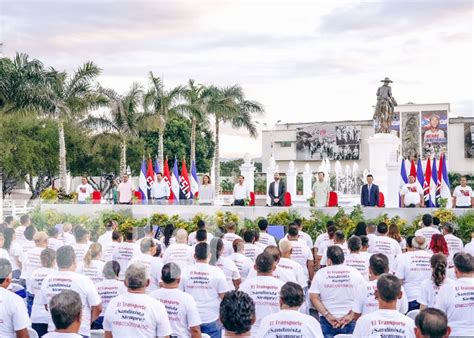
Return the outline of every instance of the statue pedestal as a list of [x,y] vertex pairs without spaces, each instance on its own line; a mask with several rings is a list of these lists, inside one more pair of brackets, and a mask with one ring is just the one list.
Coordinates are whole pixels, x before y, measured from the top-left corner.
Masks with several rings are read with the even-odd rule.
[[399,207],[399,196],[399,173],[398,156],[400,144],[400,139],[392,134],[376,134],[368,139],[369,151],[369,168],[370,172],[374,177],[374,183],[378,185],[380,192],[384,193],[386,207]]

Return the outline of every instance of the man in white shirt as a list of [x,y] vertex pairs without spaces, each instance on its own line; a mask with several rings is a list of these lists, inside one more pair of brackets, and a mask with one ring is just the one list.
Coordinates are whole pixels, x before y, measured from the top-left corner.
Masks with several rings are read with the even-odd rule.
[[122,236],[120,232],[116,230],[112,232],[112,241],[104,246],[103,247],[103,255],[102,257],[104,262],[107,262],[112,260],[112,255],[115,249],[122,241]]
[[[339,246],[343,251],[345,259],[349,254],[349,250],[347,246],[347,244],[345,240],[345,235],[343,231],[341,230],[337,230],[334,235],[333,245]],[[318,255],[321,255],[321,266],[326,266],[327,264],[327,257],[326,253],[329,242],[325,242],[326,246],[322,245],[320,249],[322,250],[322,253],[318,253]]]
[[446,314],[438,309],[434,308],[428,308],[419,312],[415,319],[415,334],[417,338],[434,337],[444,338],[448,338],[451,333],[451,329],[448,325],[448,320]]
[[255,244],[255,234],[253,230],[248,229],[244,232],[243,237],[245,243],[244,245],[244,249],[243,254],[247,257],[251,259],[253,261],[255,261],[256,257],[263,252],[263,249]]
[[334,240],[335,234],[337,230],[336,226],[334,224],[327,226],[327,239],[320,241],[320,242],[317,247],[314,248],[315,269],[318,270],[321,266],[321,261],[322,261],[326,251],[329,246],[334,245]]
[[378,235],[369,239],[369,248],[368,252],[372,254],[377,253],[382,253],[386,255],[389,259],[390,271],[394,271],[395,267],[395,261],[396,257],[402,254],[402,251],[399,243],[395,240],[387,236],[388,232],[388,227],[386,223],[382,222],[377,225],[377,231]]
[[396,260],[396,266],[395,273],[398,278],[402,281],[403,285],[406,290],[409,307],[408,311],[419,309],[420,306],[417,300],[420,294],[420,286],[425,279],[431,278],[431,262],[430,264],[431,254],[426,251],[426,246],[425,237],[418,236],[413,239],[412,244],[413,250],[410,250],[398,256]]
[[29,216],[25,214],[20,217],[20,226],[19,226],[15,229],[16,239],[20,244],[24,242],[25,240],[24,232],[27,226],[29,226],[31,222]]
[[336,232],[334,221],[330,220],[326,223],[326,232],[319,235],[317,237],[314,243],[313,250],[313,255],[315,259],[315,266],[319,267],[320,257],[318,261],[317,255],[318,251],[318,250],[321,246],[323,243],[330,242],[331,240],[329,232],[329,228],[332,227],[331,229],[334,229],[333,234]]
[[293,249],[291,242],[287,240],[280,240],[279,245],[281,256],[277,265],[277,268],[282,269],[288,271],[291,275],[295,276],[298,284],[305,290],[307,289],[308,285],[308,281],[304,273],[303,267],[298,263],[291,258],[292,253]]
[[366,315],[361,316],[355,326],[353,336],[357,338],[376,337],[383,337],[387,336],[394,337],[398,337],[415,338],[415,323],[412,319],[400,313],[397,309],[397,300],[401,298],[402,294],[401,287],[401,281],[395,276],[391,274],[383,274],[377,281],[376,297],[379,304],[379,309]]
[[134,190],[131,181],[129,181],[129,179],[128,175],[123,175],[123,181],[119,184],[117,189],[119,194],[119,204],[131,204],[133,193]]
[[245,184],[244,183],[244,177],[243,175],[239,175],[238,179],[238,183],[234,185],[233,194],[234,201],[233,204],[235,206],[244,206],[245,204],[245,200],[249,198],[250,194],[249,190]]
[[25,228],[24,235],[24,240],[23,242],[19,242],[22,248],[22,252],[23,254],[35,247],[35,244],[33,238],[37,231],[34,225],[30,224]]
[[235,233],[237,228],[237,226],[235,222],[230,222],[226,224],[226,232],[223,236],[222,238],[224,242],[224,247],[225,249],[224,254],[225,256],[229,256],[233,254],[234,253],[233,244],[234,240],[238,239],[242,240],[242,237],[238,235]]
[[324,172],[318,172],[318,177],[317,181],[313,184],[312,191],[312,196],[315,200],[315,206],[318,207],[327,207],[328,205],[329,198],[329,194],[331,191],[330,185],[324,180],[325,174]]
[[[161,252],[161,246],[158,250],[158,245],[150,238],[145,238],[140,245],[140,253],[135,254],[129,264],[140,264],[144,265],[147,269],[147,273],[150,278],[150,284],[147,289],[147,293],[158,288],[160,283],[161,275],[160,273],[163,266],[162,258],[156,256],[157,251],[160,250]],[[153,272],[157,271],[158,273],[156,276]]]
[[100,235],[97,241],[100,245],[101,244],[103,249],[105,249],[109,243],[110,244],[112,241],[112,234],[116,227],[114,221],[110,220],[109,220],[104,224],[106,230],[104,234]]
[[90,184],[89,185],[88,180],[86,177],[82,177],[81,180],[81,184],[78,185],[76,189],[77,197],[77,202],[80,204],[84,204],[88,202],[88,201],[92,199],[92,194],[94,190]]
[[[377,289],[377,282],[380,276],[389,272],[389,265],[388,258],[383,254],[375,254],[370,257],[370,264],[369,269],[370,281],[360,286],[360,287],[353,305],[352,312],[354,315],[353,319],[359,319],[361,315],[365,315],[376,311],[379,307],[375,292]],[[403,285],[401,288],[402,293],[402,297],[397,300],[397,310],[404,315],[408,310],[408,302]]]
[[183,229],[179,229],[176,234],[176,243],[170,245],[166,250],[163,256],[163,265],[171,262],[175,263],[180,267],[181,271],[185,271],[188,265],[192,265],[194,261],[193,256],[193,249],[187,243],[187,232]]
[[165,306],[172,329],[172,335],[185,338],[190,338],[201,337],[201,331],[200,326],[202,323],[198,312],[196,303],[193,297],[179,289],[179,285],[181,278],[181,269],[174,263],[169,263],[164,265],[161,274],[162,283],[160,289],[155,291],[150,294],[151,297],[160,301]]
[[155,235],[154,226],[150,224],[145,226],[144,225],[143,229],[145,233],[145,236],[141,238],[136,241],[136,245],[139,249],[140,248],[141,242],[146,239],[152,239],[156,246],[160,245],[161,247],[161,242],[160,240],[155,238]]
[[[362,276],[355,268],[344,265],[344,254],[342,249],[338,246],[330,246],[327,251],[327,260],[328,266],[317,271],[312,281],[309,291],[311,302],[320,315],[320,322],[323,333],[325,337],[331,337],[338,334],[351,334],[354,329],[355,322],[349,318],[352,306],[356,297],[358,288],[365,282]],[[339,324],[344,322],[344,326]]]
[[443,233],[445,240],[446,240],[449,252],[449,259],[452,263],[453,258],[456,253],[464,251],[463,250],[463,244],[462,240],[454,235],[454,226],[453,224],[449,222],[445,222],[443,225]]
[[225,292],[229,291],[228,285],[224,273],[218,267],[209,265],[210,253],[210,246],[206,243],[200,243],[196,245],[194,256],[196,263],[190,266],[183,272],[180,287],[180,289],[189,294],[193,297],[196,303],[199,315],[202,323],[200,327],[202,333],[208,334],[212,338],[217,338],[221,337],[221,329],[218,322],[219,314],[219,306],[220,302],[223,297]]
[[359,236],[352,236],[347,242],[350,253],[345,257],[344,264],[348,265],[358,270],[364,278],[365,280],[369,280],[369,263],[370,255],[359,252],[362,246],[362,242]]
[[452,283],[446,284],[441,287],[438,294],[435,307],[446,313],[450,326],[452,330],[451,334],[453,337],[460,336],[474,336],[474,304],[473,300],[474,290],[474,257],[467,253],[458,253],[454,259],[456,280]]
[[471,241],[465,245],[464,250],[467,253],[472,254],[470,255],[474,256],[474,228],[471,233]]
[[[33,240],[36,246],[23,254],[21,259],[22,265],[22,272],[20,278],[25,280],[28,285],[29,279],[32,273],[37,269],[41,267],[41,261],[40,257],[43,250],[48,247],[48,235],[44,232],[38,232],[34,234]],[[31,304],[33,303],[28,302],[29,309],[29,313],[31,313]],[[29,298],[32,302],[32,296],[30,293]]]
[[263,253],[258,255],[255,262],[255,268],[257,272],[257,276],[252,278],[247,278],[245,282],[241,284],[239,290],[248,294],[254,300],[256,311],[256,321],[252,329],[252,333],[255,335],[258,331],[262,319],[267,315],[279,312],[280,308],[279,300],[281,287],[285,284],[283,282],[273,277],[273,272],[276,268],[276,264],[274,259],[270,253]]
[[428,248],[429,246],[431,241],[431,237],[435,234],[440,234],[440,232],[437,228],[433,227],[433,219],[432,215],[428,214],[424,214],[422,217],[422,228],[419,229],[415,232],[415,236],[423,236],[426,240],[426,244]]
[[272,245],[276,246],[276,242],[274,237],[267,232],[268,228],[268,222],[266,219],[262,219],[258,221],[258,226],[260,230],[259,240],[258,242],[265,246]]
[[[74,251],[71,246],[62,246],[57,251],[57,264],[59,271],[52,273],[45,278],[41,287],[39,303],[41,304],[48,305],[52,297],[64,290],[72,290],[77,292],[81,298],[83,307],[81,325],[79,333],[84,336],[90,336],[90,331],[91,323],[97,319],[102,310],[101,300],[92,281],[89,277],[76,273],[76,259]],[[48,325],[48,331],[54,331],[55,327],[50,317]]]
[[162,204],[166,202],[169,198],[170,194],[170,188],[168,184],[163,178],[163,174],[160,172],[156,174],[157,181],[153,183],[152,190],[152,195],[154,199],[159,203],[157,204]]
[[119,279],[122,280],[125,278],[125,273],[127,269],[128,265],[135,255],[139,254],[138,253],[137,247],[135,243],[135,238],[136,236],[135,229],[128,229],[125,235],[125,242],[120,243],[117,245],[112,253],[112,259],[120,264],[120,272]]
[[105,313],[103,326],[105,331],[105,338],[156,337],[168,336],[172,334],[172,330],[165,307],[162,303],[146,294],[146,289],[150,282],[146,267],[140,264],[131,264],[127,269],[124,282],[128,290],[124,293],[112,299],[109,304]]
[[250,272],[253,268],[253,261],[249,258],[244,255],[244,251],[245,245],[243,239],[235,239],[233,243],[233,247],[234,253],[228,257],[234,262],[238,269],[241,278],[241,282],[244,282]]
[[261,322],[257,336],[262,338],[295,337],[302,337],[323,338],[323,336],[320,325],[314,317],[298,312],[305,299],[303,290],[301,286],[292,282],[288,282],[282,286],[280,294],[280,311],[276,313],[265,316]]
[[57,250],[60,246],[64,245],[62,241],[58,239],[59,232],[57,228],[53,226],[47,229],[48,239],[48,248],[49,248],[53,250]]
[[473,191],[471,187],[467,185],[467,178],[463,175],[460,180],[460,185],[455,188],[453,192],[453,207],[458,208],[474,208],[474,198]]
[[254,300],[245,292],[232,290],[226,293],[221,301],[219,311],[219,318],[224,328],[224,337],[250,336],[252,327],[256,320]]
[[298,227],[294,224],[289,226],[288,230],[287,239],[291,242],[292,246],[292,252],[291,259],[299,263],[302,267],[307,281],[312,280],[314,273],[314,262],[312,253],[310,249],[303,242],[298,240],[299,238],[299,234]]
[[28,315],[27,310],[22,298],[7,289],[10,286],[12,278],[12,267],[8,259],[0,258],[0,337],[17,338],[25,338],[29,337],[27,328],[31,326],[31,322]]
[[[275,261],[276,267],[272,274],[273,277],[285,283],[290,281],[293,282],[298,282],[297,276],[294,270],[280,267],[281,253],[278,246],[267,246],[264,251],[264,253],[269,253]],[[247,277],[248,279],[253,278],[257,276],[257,272],[254,263]],[[296,261],[291,260],[293,264],[299,265]],[[286,240],[281,240],[287,243],[291,246],[290,242]],[[303,280],[307,280],[306,279],[303,272]],[[301,266],[299,266],[301,269],[302,272]]]
[[[194,231],[190,233],[188,237],[188,245],[193,246],[196,244],[197,244],[196,235],[197,231]],[[205,230],[207,231],[207,227],[205,222],[202,219],[197,222],[197,230]],[[207,232],[207,242],[210,243],[211,241],[214,237],[210,232]]]
[[311,249],[313,245],[313,241],[310,235],[307,233],[303,231],[303,226],[302,219],[298,218],[297,218],[292,222],[297,226],[298,230],[298,234],[299,240],[303,242],[307,247]]
[[402,207],[423,207],[424,205],[423,190],[419,183],[416,182],[416,178],[410,174],[409,178],[409,182],[402,187],[401,194],[401,201]]
[[75,252],[77,263],[82,263],[84,257],[90,246],[88,234],[89,235],[88,231],[83,227],[81,226],[76,226],[74,230],[74,235],[76,242],[70,246],[74,247],[73,248]]
[[81,326],[82,308],[82,303],[80,295],[76,292],[71,290],[62,290],[61,292],[52,297],[48,306],[50,310],[53,322],[56,328],[55,331],[49,333],[43,336],[45,338],[81,338],[82,336],[78,333]]

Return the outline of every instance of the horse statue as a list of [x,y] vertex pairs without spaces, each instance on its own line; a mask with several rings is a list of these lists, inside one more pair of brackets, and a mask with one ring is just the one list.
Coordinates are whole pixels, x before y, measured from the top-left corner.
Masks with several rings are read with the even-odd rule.
[[374,116],[376,133],[391,133],[391,124],[394,112],[394,107],[398,105],[395,99],[392,95],[391,88],[388,84],[393,82],[387,77],[383,80],[380,81],[384,83],[383,86],[379,87],[377,91],[377,103],[375,109]]

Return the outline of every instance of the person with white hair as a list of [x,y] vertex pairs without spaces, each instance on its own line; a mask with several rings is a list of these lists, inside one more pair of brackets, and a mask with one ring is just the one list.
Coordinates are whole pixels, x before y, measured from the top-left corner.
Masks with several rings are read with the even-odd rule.
[[276,267],[285,270],[287,270],[290,274],[295,276],[298,284],[305,290],[308,286],[307,281],[302,266],[291,258],[293,250],[293,247],[290,241],[286,240],[280,240],[279,244],[279,248],[281,255],[280,259]]
[[146,294],[146,289],[150,282],[146,267],[141,264],[130,264],[126,270],[124,283],[128,291],[112,299],[109,304],[105,313],[103,325],[106,338],[153,337],[157,337],[168,336],[172,334],[172,330],[165,307],[162,303]]
[[[93,283],[89,277],[79,274],[75,272],[77,266],[76,262],[76,258],[74,250],[71,246],[62,246],[56,251],[58,271],[49,274],[44,280],[41,286],[41,290],[39,294],[39,304],[48,305],[52,298],[63,290],[71,290],[75,291],[80,295],[83,307],[81,326],[79,332],[82,336],[90,336],[90,331],[91,323],[97,319],[102,310],[101,300]],[[48,331],[54,331],[55,327],[50,315],[48,326]]]
[[10,262],[6,259],[0,257],[0,337],[8,337],[25,338],[29,337],[27,328],[31,326],[31,322],[25,305],[21,297],[8,290],[12,280],[12,267]]
[[412,242],[413,249],[402,254],[397,257],[396,264],[395,274],[402,282],[406,290],[409,306],[409,311],[419,309],[419,304],[417,301],[421,292],[421,286],[424,280],[430,278],[431,274],[431,267],[430,260],[432,255],[426,251],[426,241],[424,237],[420,236],[416,236]]
[[149,292],[158,288],[159,288],[159,285],[161,277],[161,270],[163,266],[162,259],[159,257],[161,252],[161,245],[153,240],[153,238],[144,238],[140,244],[140,251],[141,253],[135,256],[130,263],[131,264],[137,263],[142,264],[147,267],[147,272],[150,276],[150,284],[147,290]]
[[43,336],[45,338],[78,338],[82,337],[78,333],[81,326],[82,312],[82,303],[80,295],[76,292],[71,290],[63,290],[55,296],[53,296],[48,306],[50,310],[53,322],[56,328],[54,332],[50,332]]
[[75,238],[73,234],[71,233],[72,229],[72,224],[68,222],[66,222],[62,224],[62,230],[58,237],[58,239],[62,241],[63,243],[63,245],[73,245],[75,242]]
[[163,264],[166,264],[172,262],[177,264],[180,268],[182,270],[186,269],[187,266],[194,263],[193,254],[193,248],[187,244],[187,239],[188,235],[186,230],[182,229],[178,229],[176,236],[176,243],[170,245],[166,250],[163,256]]
[[41,261],[40,257],[43,250],[48,247],[48,235],[44,232],[36,232],[33,238],[34,244],[35,242],[35,247],[29,250],[21,256],[22,268],[22,272],[20,278],[25,280],[27,283],[33,271],[41,267]]

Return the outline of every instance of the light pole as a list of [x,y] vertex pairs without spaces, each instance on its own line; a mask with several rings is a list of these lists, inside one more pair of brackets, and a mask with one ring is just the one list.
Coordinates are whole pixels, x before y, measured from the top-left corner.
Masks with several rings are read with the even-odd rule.
[[265,122],[266,123],[261,123],[257,121],[255,122],[258,124],[262,126],[263,127],[268,127],[268,128],[270,131],[270,141],[271,153],[270,151],[271,157],[274,157],[274,146],[273,137],[273,133],[275,130],[276,126],[280,123],[281,123],[281,120],[277,120],[275,123],[271,124],[270,125]]

